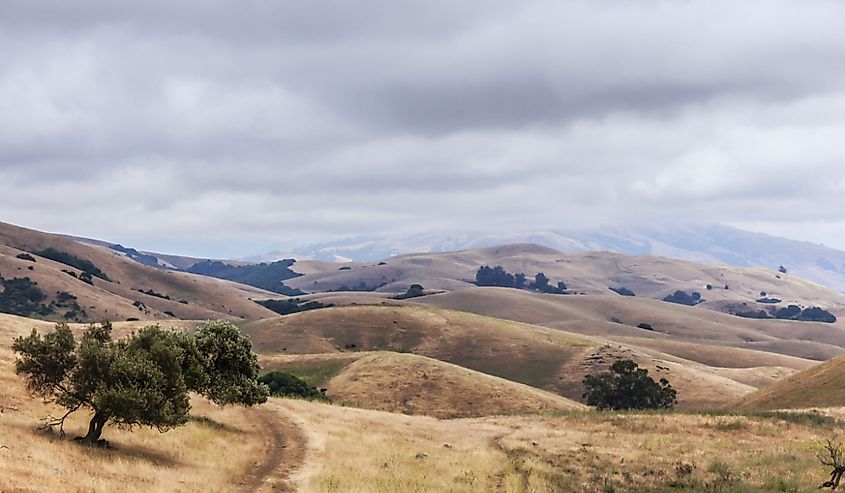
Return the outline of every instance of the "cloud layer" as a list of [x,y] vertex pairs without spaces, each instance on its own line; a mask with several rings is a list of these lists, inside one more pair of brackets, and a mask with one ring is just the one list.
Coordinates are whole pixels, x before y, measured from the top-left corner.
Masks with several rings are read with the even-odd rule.
[[145,248],[209,255],[241,255],[286,244],[348,235],[443,230],[506,230],[518,228],[576,228],[615,223],[650,224],[691,220],[729,223],[845,247],[845,63],[845,4],[837,1],[663,1],[409,2],[376,0],[365,2],[139,2],[124,8],[111,1],[37,2],[5,0],[0,8],[0,207],[4,220],[32,227],[117,240]]

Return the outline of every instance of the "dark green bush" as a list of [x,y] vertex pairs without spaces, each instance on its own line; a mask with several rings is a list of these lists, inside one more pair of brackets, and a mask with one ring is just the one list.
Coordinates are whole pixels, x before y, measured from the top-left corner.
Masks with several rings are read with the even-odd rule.
[[32,262],[36,262],[36,259],[31,255],[27,253],[21,253],[16,256],[17,260],[18,259],[24,260]]
[[258,381],[268,386],[271,396],[288,397],[296,397],[308,399],[328,401],[327,397],[315,387],[308,384],[308,383],[292,374],[278,370],[273,370],[259,377]]

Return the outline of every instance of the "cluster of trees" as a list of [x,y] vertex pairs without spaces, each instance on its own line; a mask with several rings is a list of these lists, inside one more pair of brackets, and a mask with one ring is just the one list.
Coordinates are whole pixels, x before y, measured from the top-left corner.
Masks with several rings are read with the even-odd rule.
[[89,281],[91,276],[100,278],[106,281],[111,281],[107,275],[89,260],[80,258],[72,254],[50,247],[46,249],[35,253],[40,256],[79,269],[83,274],[87,274]]
[[85,310],[78,304],[77,297],[66,291],[57,291],[55,300],[45,303],[48,297],[34,281],[27,277],[20,278],[6,279],[0,276],[0,285],[3,289],[0,293],[0,312],[27,317],[47,317],[59,311],[66,320],[80,321],[87,317]]
[[245,265],[231,265],[223,262],[207,260],[193,264],[187,271],[192,273],[229,280],[249,285],[287,296],[297,296],[306,294],[302,291],[285,285],[282,281],[302,276],[290,268],[296,261],[292,259],[285,259],[274,262]]
[[792,304],[788,306],[771,312],[764,310],[753,310],[737,311],[735,315],[746,318],[790,320],[814,322],[833,323],[837,322],[837,317],[828,311],[818,307],[803,308],[797,305]]
[[509,273],[501,266],[489,267],[491,266],[481,266],[476,273],[476,279],[475,284],[479,286],[488,286],[507,287],[521,289],[531,289],[546,293],[565,294],[567,287],[563,281],[559,281],[556,285],[552,285],[549,279],[545,274],[541,272],[535,275],[534,280],[529,282],[524,273],[519,273],[513,274]]
[[701,297],[701,294],[698,292],[694,292],[690,295],[683,291],[679,290],[674,293],[665,297],[662,301],[668,302],[690,306],[694,306],[704,301]]
[[291,298],[293,299],[277,300],[270,299],[266,300],[259,300],[255,302],[279,314],[284,315],[306,311],[334,306],[331,304],[327,304],[314,300],[308,301],[304,301],[299,298]]
[[230,322],[206,322],[192,335],[154,325],[146,327],[124,339],[113,340],[111,323],[91,324],[78,341],[67,324],[57,324],[55,331],[41,335],[34,328],[30,335],[15,338],[12,348],[19,356],[15,368],[17,374],[25,377],[29,391],[66,408],[68,413],[48,424],[62,430],[66,418],[78,410],[87,409],[92,413],[87,433],[76,440],[90,444],[103,444],[100,438],[107,422],[122,426],[151,426],[162,432],[186,424],[190,408],[189,391],[201,394],[219,405],[234,404],[253,405],[265,402],[268,396],[268,387],[257,381],[260,369],[250,341]]
[[37,284],[28,277],[6,279],[0,276],[0,287],[4,287],[0,295],[0,312],[12,314],[25,317],[36,316],[45,316],[51,313],[51,308],[43,303],[48,298]]
[[677,401],[677,392],[666,379],[662,377],[657,383],[649,376],[647,370],[639,368],[635,362],[629,359],[622,359],[613,363],[609,372],[605,372],[598,375],[588,375],[583,380],[585,390],[584,397],[588,405],[595,406],[600,410],[663,409],[673,408]]

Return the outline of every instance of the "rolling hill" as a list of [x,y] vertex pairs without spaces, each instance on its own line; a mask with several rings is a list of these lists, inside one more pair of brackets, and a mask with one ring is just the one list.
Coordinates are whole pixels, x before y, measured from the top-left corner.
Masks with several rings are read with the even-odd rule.
[[[717,407],[733,401],[780,378],[812,366],[815,362],[800,358],[753,350],[712,345],[697,348],[692,344],[668,345],[664,348],[650,347],[646,339],[615,340],[595,335],[589,336],[457,311],[438,309],[405,303],[401,305],[349,306],[322,309],[242,324],[242,329],[251,336],[258,352],[265,356],[264,366],[288,368],[323,387],[371,351],[411,353],[553,392],[573,400],[580,400],[583,392],[581,381],[585,375],[604,371],[617,358],[631,358],[655,375],[668,378],[679,391],[681,407]],[[386,374],[400,386],[418,385],[415,372],[390,371],[385,367],[372,372]],[[374,384],[379,379],[367,378],[361,384],[371,383],[370,391],[376,394],[385,390]],[[416,383],[403,383],[408,377]]]
[[[131,318],[146,319],[255,319],[275,315],[270,311],[249,300],[248,297],[265,298],[274,294],[259,289],[223,280],[180,272],[159,269],[143,265],[109,249],[83,244],[68,237],[39,232],[0,222],[0,276],[7,280],[27,278],[36,284],[44,298],[34,304],[54,305],[50,313],[39,315],[50,319],[88,321],[105,319],[124,320]],[[86,276],[86,269],[92,271],[94,275]],[[75,302],[78,307],[68,307]],[[68,312],[73,312],[71,316],[65,317]]]
[[529,279],[542,271],[553,285],[562,280],[570,293],[618,295],[613,290],[626,291],[634,297],[662,300],[680,290],[688,294],[701,293],[702,301],[696,308],[709,308],[716,311],[736,313],[783,307],[792,304],[808,307],[820,307],[837,314],[845,313],[845,296],[816,284],[773,270],[701,264],[658,257],[641,257],[599,252],[571,255],[537,245],[515,244],[456,252],[403,255],[375,263],[325,264],[297,263],[293,268],[307,267],[308,273],[285,283],[306,292],[349,291],[404,292],[410,284],[418,283],[432,290],[456,291],[473,288],[476,274],[480,266],[501,266],[509,273],[525,273]]
[[662,227],[608,227],[586,230],[544,230],[504,234],[473,232],[449,233],[429,233],[405,236],[373,236],[342,239],[289,248],[286,252],[271,253],[247,258],[253,261],[266,261],[289,257],[337,262],[372,262],[399,255],[421,252],[434,253],[483,248],[512,243],[533,243],[571,254],[593,251],[604,251],[637,256],[659,256],[701,263],[730,265],[736,267],[760,267],[771,271],[784,264],[795,275],[828,287],[839,292],[845,292],[845,252],[809,242],[792,240],[716,224],[687,224]]
[[532,387],[419,355],[388,352],[358,353],[350,362],[349,355],[319,355],[315,358],[306,357],[302,359],[288,356],[285,362],[271,359],[263,361],[265,368],[277,367],[293,371],[307,369],[309,362],[315,364],[318,360],[322,369],[335,362],[342,365],[333,376],[321,383],[328,397],[336,404],[414,415],[423,415],[441,418],[473,417],[506,414],[526,414],[587,409],[583,405],[561,396]]

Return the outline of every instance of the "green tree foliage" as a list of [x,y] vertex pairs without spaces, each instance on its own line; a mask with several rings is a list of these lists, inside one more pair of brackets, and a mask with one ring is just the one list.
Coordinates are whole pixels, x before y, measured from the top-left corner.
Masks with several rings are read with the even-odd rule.
[[67,252],[60,251],[51,247],[36,253],[38,255],[45,258],[74,267],[87,274],[91,276],[97,277],[110,282],[109,277],[94,264],[91,261],[77,257]]
[[594,406],[601,410],[610,409],[616,410],[672,408],[676,402],[677,392],[666,379],[660,379],[658,383],[648,376],[648,371],[640,368],[634,361],[627,359],[615,361],[609,371],[598,375],[588,375],[582,380],[585,387],[584,397],[588,405]]
[[267,386],[271,395],[283,397],[298,397],[307,399],[324,400],[329,400],[326,396],[315,387],[310,385],[305,381],[294,375],[283,371],[275,370],[262,375],[259,379],[259,382]]
[[217,404],[239,404],[252,405],[265,402],[268,394],[267,388],[256,381],[260,371],[257,355],[253,354],[251,340],[233,324],[225,321],[212,321],[202,325],[194,336],[197,349],[202,356],[204,369],[208,378],[207,383],[196,390]]
[[55,331],[42,335],[35,330],[28,336],[14,339],[13,350],[20,355],[16,363],[16,373],[25,377],[29,391],[66,408],[69,412],[49,424],[61,427],[69,415],[83,408],[92,412],[87,434],[77,439],[89,444],[99,443],[104,426],[110,422],[120,426],[151,426],[163,432],[186,423],[190,406],[188,392],[193,391],[206,396],[218,404],[257,404],[266,401],[267,388],[257,382],[257,359],[247,338],[238,332],[236,327],[226,322],[210,322],[201,327],[195,336],[153,325],[141,329],[126,339],[113,340],[111,323],[91,324],[78,342],[66,324],[58,324]]

